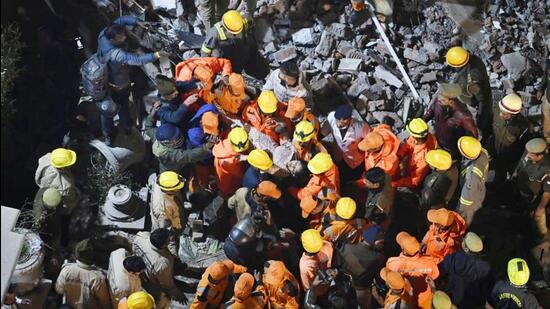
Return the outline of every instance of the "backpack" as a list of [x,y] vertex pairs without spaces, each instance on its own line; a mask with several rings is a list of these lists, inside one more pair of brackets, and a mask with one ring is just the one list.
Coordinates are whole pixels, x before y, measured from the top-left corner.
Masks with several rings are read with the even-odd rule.
[[83,63],[80,70],[81,74],[82,84],[85,92],[95,100],[100,100],[106,97],[108,88],[108,67],[107,60],[116,48],[112,48],[102,60],[97,53],[94,54]]

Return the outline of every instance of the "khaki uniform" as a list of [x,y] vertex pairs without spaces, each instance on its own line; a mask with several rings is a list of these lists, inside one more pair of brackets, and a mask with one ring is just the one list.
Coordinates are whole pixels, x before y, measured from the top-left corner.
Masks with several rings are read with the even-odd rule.
[[75,184],[75,180],[69,168],[58,169],[50,165],[51,153],[47,153],[38,160],[38,167],[35,174],[35,181],[39,188],[50,188],[48,187],[56,188],[60,193],[62,197],[63,206],[58,209],[63,214],[70,214],[72,210],[79,204],[79,192]]
[[174,256],[166,249],[158,249],[153,246],[149,240],[150,232],[139,232],[134,239],[133,250],[135,255],[142,257],[146,265],[146,269],[141,276],[143,286],[154,298],[156,302],[156,308],[168,308],[171,298],[180,296],[180,292],[176,286],[173,278]]
[[168,247],[169,251],[177,257],[179,235],[183,227],[186,223],[187,217],[184,217],[184,223],[179,216],[184,212],[183,197],[181,191],[172,194],[168,194],[162,191],[159,185],[155,183],[153,186],[151,201],[150,205],[151,211],[151,218],[152,222],[151,231],[152,231],[158,228],[171,228],[171,232],[170,241]]
[[543,192],[550,192],[550,159],[547,154],[541,161],[534,163],[526,159],[526,154],[524,154],[517,167],[512,178],[515,182],[515,187],[518,190],[522,200],[529,209],[530,210],[534,209],[540,201],[540,198]]
[[255,201],[252,197],[250,188],[243,187],[238,189],[233,196],[228,199],[228,208],[234,211],[238,221],[246,217],[246,216],[250,216],[252,211],[252,207],[257,207],[256,205],[268,208],[267,205],[261,205]]
[[486,67],[482,60],[478,57],[470,53],[470,58],[468,62],[464,67],[460,68],[455,78],[454,82],[461,86],[464,94],[468,94],[472,95],[472,101],[469,105],[476,109],[474,114],[477,125],[485,139],[490,137],[492,113],[492,93],[489,78],[487,74]]
[[110,308],[111,304],[105,275],[96,267],[92,265],[88,265],[78,261],[75,263],[68,263],[64,264],[56,282],[55,288],[57,293],[66,296],[67,303],[74,308],[85,309]]
[[[389,217],[392,212],[395,196],[395,191],[391,184],[391,177],[386,174],[385,179],[384,185],[381,191],[377,192],[371,191],[373,190],[368,190],[367,195],[366,204],[366,216],[369,217],[373,214],[378,213],[382,213]],[[360,213],[356,216],[359,217]]]
[[461,186],[461,194],[456,211],[462,216],[468,225],[470,225],[474,217],[476,211],[481,207],[486,195],[486,188],[485,183],[489,166],[489,156],[486,150],[483,148],[479,156],[476,160],[470,160],[462,171],[460,180]]
[[543,96],[542,100],[543,126],[543,134],[545,139],[547,143],[550,143],[550,89],[550,82],[547,81],[548,85]]
[[126,257],[130,255],[123,247],[114,251],[110,254],[109,265],[107,276],[112,305],[113,308],[117,308],[120,300],[135,292],[143,290],[141,285],[141,281],[138,275],[129,273],[123,266],[123,262]]

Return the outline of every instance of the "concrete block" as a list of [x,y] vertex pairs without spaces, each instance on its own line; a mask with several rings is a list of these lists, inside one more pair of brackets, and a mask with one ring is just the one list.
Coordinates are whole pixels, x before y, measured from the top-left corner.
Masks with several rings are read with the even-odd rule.
[[346,39],[346,38],[350,38],[353,36],[353,32],[351,30],[346,24],[338,23],[331,23],[326,29],[328,32],[339,38]]
[[421,76],[420,83],[427,83],[432,82],[437,80],[437,75],[435,71],[431,71]]
[[344,59],[341,59],[337,70],[340,71],[357,72],[361,66],[362,62],[363,62],[362,59],[361,59],[342,58]]
[[400,88],[403,84],[403,83],[400,79],[390,72],[385,69],[380,65],[379,65],[375,68],[374,77],[383,80],[390,85]]
[[297,57],[297,52],[295,47],[289,47],[278,51],[274,53],[274,57],[275,59],[278,63],[282,63],[293,59]]
[[331,55],[335,45],[336,41],[333,35],[326,31],[324,31],[321,36],[320,42],[319,43],[315,49],[315,52],[319,55],[323,57],[328,57]]
[[508,71],[508,76],[514,81],[518,81],[526,72],[528,68],[528,59],[519,52],[515,52],[513,53],[505,54],[500,57],[500,59],[503,65]]
[[292,38],[293,42],[297,45],[311,46],[315,45],[314,38],[314,33],[313,28],[304,28],[292,34]]
[[415,50],[411,48],[407,48],[404,50],[404,54],[403,54],[405,58],[419,63],[426,64],[427,64],[428,60],[428,57],[426,53],[421,53],[417,50]]

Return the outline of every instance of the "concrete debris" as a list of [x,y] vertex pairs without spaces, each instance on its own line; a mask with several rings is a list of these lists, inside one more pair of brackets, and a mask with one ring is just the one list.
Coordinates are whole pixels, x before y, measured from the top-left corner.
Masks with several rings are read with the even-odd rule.
[[374,77],[383,80],[389,84],[398,88],[400,88],[403,84],[403,83],[400,79],[390,72],[388,71],[380,65],[378,65],[375,69],[374,73]]
[[423,75],[422,76],[420,80],[421,85],[422,84],[430,82],[433,82],[437,80],[437,75],[435,71],[430,71],[430,72]]
[[337,70],[342,72],[344,71],[353,72],[357,72],[360,68],[362,63],[363,63],[362,59],[342,58],[344,59],[341,59]]
[[335,46],[336,41],[333,35],[327,31],[324,31],[321,36],[320,42],[319,43],[315,49],[315,52],[319,55],[323,57],[329,57],[332,53],[333,50]]
[[293,59],[297,57],[298,55],[295,47],[288,47],[290,48],[283,49],[278,51],[274,53],[274,57],[275,59],[278,63],[282,63]]
[[415,50],[411,48],[406,48],[403,55],[405,58],[422,64],[427,64],[428,60],[428,56],[425,52],[421,53],[419,50]]
[[332,23],[328,28],[327,26],[326,31],[341,39],[348,39],[352,37],[353,33],[351,29],[346,25],[341,23]]
[[313,28],[304,28],[292,34],[292,39],[294,43],[294,44],[304,46],[311,46],[315,45],[314,38],[314,32]]
[[505,54],[500,57],[501,62],[506,68],[508,72],[508,76],[514,81],[518,81],[526,72],[528,68],[528,63],[527,58],[523,56],[520,52],[515,52],[513,53]]

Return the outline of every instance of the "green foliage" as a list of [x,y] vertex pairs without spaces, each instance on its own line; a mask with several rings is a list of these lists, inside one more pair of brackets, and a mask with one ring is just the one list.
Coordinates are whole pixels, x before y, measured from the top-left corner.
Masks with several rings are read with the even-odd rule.
[[15,79],[17,78],[21,71],[21,67],[19,67],[19,62],[24,45],[19,41],[21,34],[16,24],[11,24],[6,26],[2,25],[1,30],[1,119],[3,123],[15,112],[14,99],[9,95],[13,88]]
[[90,162],[91,160],[91,166],[86,169],[87,181],[83,189],[90,197],[90,201],[95,204],[99,205],[105,201],[105,198],[110,188],[117,184],[125,184],[133,190],[138,187],[137,183],[129,172],[115,172],[111,167],[104,156],[100,152],[95,152],[91,154]]

